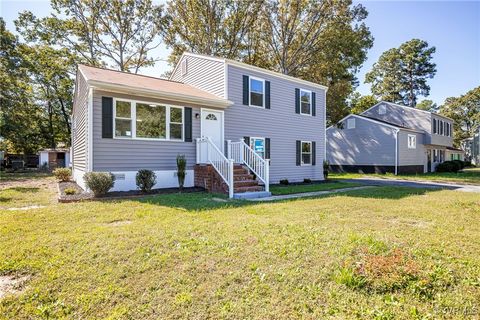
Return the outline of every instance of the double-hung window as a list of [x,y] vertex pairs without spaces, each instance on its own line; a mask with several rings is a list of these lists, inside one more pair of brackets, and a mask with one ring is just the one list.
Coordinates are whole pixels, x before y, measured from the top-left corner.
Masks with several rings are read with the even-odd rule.
[[312,92],[307,90],[300,89],[300,113],[306,115],[311,115],[312,111]]
[[253,77],[249,77],[250,84],[249,87],[249,102],[250,106],[259,107],[265,107],[265,81],[262,79],[255,78]]
[[115,99],[114,107],[114,128],[115,138],[151,139],[156,140],[183,140],[183,135],[184,115],[182,107],[178,107],[152,103],[121,100]]
[[250,137],[250,148],[252,148],[258,155],[264,159],[265,159],[265,138],[257,137]]
[[115,107],[115,137],[132,138],[132,116],[131,103],[128,101],[116,100]]
[[312,142],[310,141],[302,141],[301,144],[301,164],[304,165],[311,165],[312,163]]
[[416,135],[413,135],[409,134],[408,137],[408,148],[411,149],[416,149]]

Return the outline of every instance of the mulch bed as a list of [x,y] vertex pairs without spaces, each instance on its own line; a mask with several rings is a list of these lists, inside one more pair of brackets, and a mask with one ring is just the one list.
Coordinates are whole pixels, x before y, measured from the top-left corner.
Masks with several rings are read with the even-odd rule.
[[[93,193],[85,191],[74,182],[59,182],[58,186],[60,195],[58,201],[63,203],[74,202],[85,200],[103,200],[126,199],[138,198],[155,195],[179,193],[179,188],[172,188],[152,189],[149,193],[144,193],[139,190],[125,191],[117,191],[109,192],[105,195],[98,197],[94,197]],[[190,187],[186,188],[183,188],[182,193],[186,193],[201,192],[205,191],[205,188],[195,187]],[[75,188],[77,191],[77,193],[73,195],[66,195],[64,191],[68,188]]]

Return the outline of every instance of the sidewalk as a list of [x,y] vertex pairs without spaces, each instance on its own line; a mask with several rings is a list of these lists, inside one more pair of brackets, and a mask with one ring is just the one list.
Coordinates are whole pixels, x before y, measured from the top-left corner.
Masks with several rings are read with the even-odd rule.
[[338,189],[322,191],[311,192],[291,194],[285,195],[272,196],[263,198],[249,199],[246,200],[251,201],[262,201],[262,202],[266,201],[270,201],[283,200],[299,198],[316,196],[321,195],[333,194],[338,193],[350,191],[359,190],[370,188],[373,186],[359,186],[357,187],[353,187]]

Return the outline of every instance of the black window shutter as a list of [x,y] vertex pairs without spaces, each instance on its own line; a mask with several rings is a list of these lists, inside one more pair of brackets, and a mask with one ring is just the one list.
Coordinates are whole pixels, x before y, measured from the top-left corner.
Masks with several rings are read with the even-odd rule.
[[314,141],[312,141],[312,165],[316,165],[316,142]]
[[184,109],[184,118],[185,116],[184,123],[184,141],[187,142],[192,142],[192,108],[186,107]]
[[312,116],[316,116],[316,93],[314,92],[312,92]]
[[243,75],[243,104],[245,105],[249,105],[249,76]]
[[300,89],[296,88],[295,91],[295,112],[298,114],[300,114]]
[[296,165],[299,166],[301,165],[301,141],[297,140],[296,143]]
[[102,138],[113,138],[113,98],[111,97],[102,97]]
[[270,138],[265,138],[265,157],[266,159],[270,159]]
[[250,137],[246,136],[244,137],[244,141],[249,147],[250,145]]
[[434,119],[433,124],[433,133],[437,134],[436,133],[436,119]]
[[270,109],[270,81],[265,81],[265,107],[266,109]]

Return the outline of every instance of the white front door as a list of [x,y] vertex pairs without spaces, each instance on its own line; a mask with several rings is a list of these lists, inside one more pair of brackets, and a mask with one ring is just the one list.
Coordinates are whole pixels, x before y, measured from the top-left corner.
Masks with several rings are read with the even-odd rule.
[[[209,137],[218,148],[222,153],[224,148],[223,137],[223,111],[220,111],[202,108],[201,113],[201,137]],[[201,152],[202,156],[206,154],[206,152]],[[201,159],[201,162],[205,162],[206,159]]]

